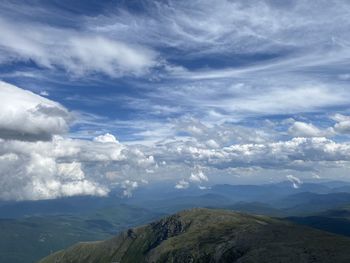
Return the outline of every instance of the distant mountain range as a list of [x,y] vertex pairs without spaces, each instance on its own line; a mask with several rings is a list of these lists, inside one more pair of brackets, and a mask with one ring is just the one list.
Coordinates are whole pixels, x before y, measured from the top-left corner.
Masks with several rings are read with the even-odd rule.
[[[200,206],[203,207],[225,207],[245,203],[261,203],[266,209],[268,205],[270,208],[282,210],[278,213],[287,214],[289,209],[293,213],[303,213],[309,211],[310,207],[304,210],[301,207],[311,203],[313,209],[312,214],[316,210],[323,210],[350,203],[350,183],[346,182],[334,181],[318,183],[308,183],[300,184],[298,188],[294,188],[291,182],[287,181],[275,184],[255,185],[215,185],[209,188],[200,190],[197,186],[181,190],[173,188],[173,184],[151,185],[138,189],[131,198],[124,198],[120,196],[118,192],[113,192],[107,197],[103,197],[81,196],[49,200],[14,202],[0,202],[0,218],[19,218],[33,216],[85,214],[90,213],[96,210],[112,207],[118,207],[122,205],[138,207],[159,213],[171,213],[182,209]],[[315,203],[321,203],[319,208],[315,208]]]
[[350,236],[350,223],[347,209],[350,205],[350,184],[346,182],[333,181],[318,183],[305,183],[296,188],[289,182],[282,182],[277,184],[255,185],[215,185],[208,189],[201,190],[196,187],[192,187],[182,190],[174,189],[173,184],[166,185],[149,185],[136,191],[131,198],[122,198],[117,191],[106,197],[97,197],[81,196],[51,200],[16,202],[0,202],[0,262],[23,263],[33,262],[53,252],[67,247],[78,242],[107,239],[126,229],[134,227],[182,210],[198,207],[219,208],[241,212],[284,218],[299,224],[303,224],[316,228],[343,235]]
[[235,262],[246,263],[250,262],[289,263],[311,262],[328,263],[350,263],[350,239],[325,232],[264,216],[255,216],[222,210],[200,209],[192,209],[169,216],[145,226],[130,229],[109,240],[99,242],[79,243],[67,249],[53,254],[40,261],[40,263],[103,263],[118,262],[122,263],[163,262],[211,262],[230,263]]

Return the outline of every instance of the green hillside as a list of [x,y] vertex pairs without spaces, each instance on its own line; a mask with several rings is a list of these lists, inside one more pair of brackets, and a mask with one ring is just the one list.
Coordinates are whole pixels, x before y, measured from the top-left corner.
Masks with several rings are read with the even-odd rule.
[[126,263],[131,262],[239,262],[252,262],[267,263],[282,262],[286,263],[291,262],[301,263],[306,262],[350,262],[350,239],[340,236],[264,216],[256,216],[223,210],[201,209],[191,209],[165,218],[154,223],[129,230],[113,238],[106,241],[83,243],[79,243],[65,250],[55,253],[44,259],[39,263],[64,263],[69,262],[73,263],[116,262]]

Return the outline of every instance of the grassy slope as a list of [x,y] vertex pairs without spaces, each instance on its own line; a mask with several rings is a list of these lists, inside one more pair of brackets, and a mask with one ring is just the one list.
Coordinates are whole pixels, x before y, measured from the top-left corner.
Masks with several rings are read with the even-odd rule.
[[149,225],[130,230],[107,241],[88,243],[80,243],[66,250],[58,252],[42,260],[41,263],[62,262],[101,262],[188,262],[278,262],[350,262],[350,254],[346,252],[350,250],[350,239],[334,235],[320,231],[263,216],[254,216],[221,210],[201,209],[194,209],[175,214]]

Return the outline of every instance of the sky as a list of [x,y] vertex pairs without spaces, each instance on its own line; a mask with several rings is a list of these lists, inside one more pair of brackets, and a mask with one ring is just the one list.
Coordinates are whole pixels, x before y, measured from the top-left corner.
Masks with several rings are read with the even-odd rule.
[[322,0],[318,1],[298,0],[283,1],[273,0],[192,0],[110,0],[101,1],[35,0],[13,1],[2,0],[0,7],[0,200],[36,200],[78,195],[107,195],[115,188],[122,189],[127,197],[136,189],[155,182],[172,182],[175,189],[181,190],[191,187],[205,188],[217,183],[244,184],[261,184],[288,180],[294,183],[323,180],[349,180],[350,156],[350,33],[350,2],[345,0]]

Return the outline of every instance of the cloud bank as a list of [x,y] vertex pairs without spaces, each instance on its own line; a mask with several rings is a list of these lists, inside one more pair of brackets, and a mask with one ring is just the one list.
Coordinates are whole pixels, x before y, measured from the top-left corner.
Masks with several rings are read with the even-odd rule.
[[[123,179],[123,175],[138,171],[139,167],[144,169],[155,164],[153,157],[144,155],[140,150],[129,148],[119,143],[113,135],[109,134],[98,136],[92,141],[79,140],[62,137],[68,130],[70,115],[69,111],[59,104],[55,102],[7,83],[1,82],[0,91],[1,104],[0,124],[0,180],[1,190],[0,199],[9,200],[35,200],[77,195],[106,195],[110,190],[110,186]],[[113,171],[120,171],[120,176],[115,178],[110,176]]]
[[0,181],[1,189],[0,200],[35,200],[77,195],[106,195],[115,187],[121,188],[125,196],[131,196],[132,192],[146,181],[161,180],[173,180],[176,189],[186,189],[192,184],[204,187],[214,182],[217,175],[234,176],[238,172],[242,177],[247,172],[256,176],[262,172],[281,175],[291,181],[297,186],[302,182],[296,175],[304,172],[318,173],[332,169],[347,169],[350,163],[350,144],[346,142],[336,142],[324,136],[335,136],[346,132],[345,128],[349,117],[342,115],[330,116],[335,122],[333,126],[321,129],[310,123],[288,120],[291,126],[285,133],[290,135],[285,139],[278,139],[279,133],[270,122],[258,129],[226,124],[211,126],[193,118],[185,119],[174,124],[173,129],[183,134],[149,145],[129,145],[120,143],[115,136],[109,133],[96,136],[91,140],[73,139],[66,136],[70,118],[70,112],[60,104],[7,83],[1,81],[0,150]]

